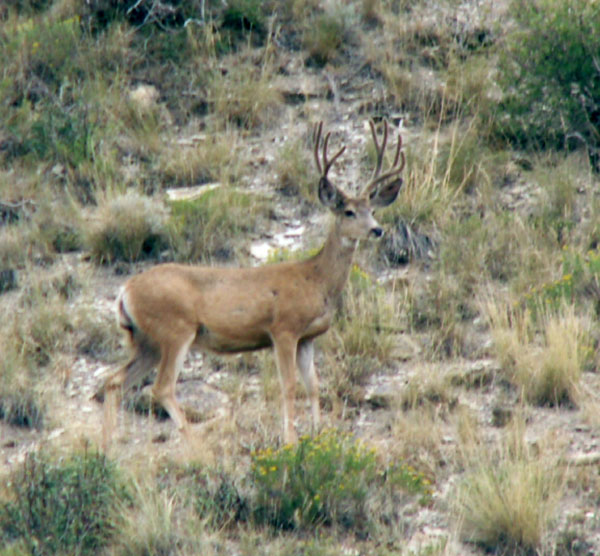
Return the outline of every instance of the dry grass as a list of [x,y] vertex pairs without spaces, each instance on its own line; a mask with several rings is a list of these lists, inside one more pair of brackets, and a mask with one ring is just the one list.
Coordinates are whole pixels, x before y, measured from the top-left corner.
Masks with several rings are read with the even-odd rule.
[[267,65],[257,68],[249,64],[232,66],[225,74],[218,70],[213,73],[207,86],[209,102],[214,113],[226,123],[234,124],[245,129],[251,129],[272,124],[276,113],[282,102],[280,94],[273,86],[271,81],[272,75]]
[[298,141],[288,141],[280,150],[276,158],[275,167],[278,182],[277,188],[284,196],[298,196],[306,201],[313,202],[315,199],[314,189],[317,182],[316,176],[309,161],[308,154],[302,142]]
[[178,526],[181,517],[176,515],[177,500],[175,496],[166,491],[161,491],[151,484],[141,484],[134,482],[134,505],[128,504],[122,504],[122,526],[119,531],[118,537],[112,548],[111,554],[134,556],[141,556],[147,554],[165,554],[170,552],[174,546],[181,546],[184,540],[181,536]]
[[359,356],[378,360],[382,364],[389,362],[392,358],[395,334],[401,332],[398,323],[403,310],[404,296],[399,292],[387,292],[381,285],[377,284],[373,277],[355,264],[350,272],[349,283],[344,291],[342,306],[337,320],[330,336],[331,346],[334,351],[345,356]]
[[178,260],[209,262],[215,260],[229,260],[236,254],[239,261],[241,253],[237,250],[238,240],[242,238],[245,246],[248,242],[248,235],[255,232],[268,215],[268,209],[265,196],[224,186],[205,192],[199,199],[170,202],[171,215],[170,219],[173,257]]
[[469,457],[466,462],[466,473],[458,488],[456,510],[463,538],[487,548],[507,550],[511,553],[524,553],[545,552],[544,543],[551,526],[565,486],[565,471],[560,462],[561,449],[551,439],[547,445],[529,446],[523,436],[523,423],[516,419],[514,426],[507,431],[507,437],[491,447],[481,445],[468,448]]
[[96,262],[100,264],[109,264],[115,261],[126,261],[131,262],[150,257],[158,257],[162,249],[168,247],[167,213],[163,205],[155,203],[149,198],[131,191],[123,195],[112,198],[107,198],[101,202],[96,215],[96,220],[89,230],[86,238],[86,242],[92,258]]
[[25,226],[5,226],[0,229],[0,257],[3,262],[3,268],[21,268],[25,267],[31,255],[30,230]]
[[490,324],[496,354],[507,375],[519,390],[524,399],[535,404],[545,406],[577,406],[580,399],[580,385],[581,375],[593,352],[590,341],[590,326],[588,318],[577,314],[572,307],[566,306],[561,308],[558,313],[550,311],[535,319],[529,311],[512,308],[501,302],[489,301],[486,310]]
[[399,398],[400,407],[406,410],[414,410],[420,407],[427,409],[434,414],[445,413],[456,405],[456,398],[452,391],[449,378],[440,371],[439,367],[431,365],[422,367],[408,380]]
[[401,458],[419,469],[423,470],[427,476],[434,478],[443,473],[443,467],[447,464],[443,449],[443,429],[440,415],[435,411],[431,411],[431,407],[420,407],[409,410],[401,408],[395,412],[391,426],[391,435],[393,440],[388,447],[391,458]]
[[174,144],[161,149],[157,170],[161,176],[163,186],[172,185],[192,186],[208,182],[218,182],[223,185],[227,185],[235,183],[241,174],[244,163],[244,159],[238,147],[239,137],[234,129],[227,132],[201,136],[196,144],[192,146]]

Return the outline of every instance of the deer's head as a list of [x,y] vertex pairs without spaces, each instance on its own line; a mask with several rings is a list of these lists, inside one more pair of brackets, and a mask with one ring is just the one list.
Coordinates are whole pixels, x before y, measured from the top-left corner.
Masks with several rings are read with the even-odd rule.
[[[369,122],[377,156],[376,165],[369,181],[358,196],[350,196],[332,183],[327,176],[329,170],[334,162],[346,150],[344,145],[330,160],[327,154],[330,132],[321,140],[323,123],[319,123],[315,126],[314,137],[314,156],[317,168],[320,174],[318,193],[320,201],[333,212],[336,218],[339,231],[342,237],[354,240],[370,237],[379,237],[383,236],[383,230],[372,214],[376,208],[385,207],[394,202],[402,185],[403,181],[399,175],[403,170],[405,163],[405,157],[402,148],[402,140],[399,134],[393,162],[387,170],[382,173],[383,160],[388,138],[388,123],[384,121],[383,140],[379,143],[374,121]],[[319,151],[322,143],[322,156]]]

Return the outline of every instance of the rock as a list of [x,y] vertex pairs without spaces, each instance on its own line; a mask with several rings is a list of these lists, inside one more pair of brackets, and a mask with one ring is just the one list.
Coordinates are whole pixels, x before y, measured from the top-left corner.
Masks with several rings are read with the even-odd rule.
[[[229,397],[221,391],[199,381],[188,381],[178,387],[177,399],[188,420],[192,423],[202,422],[211,418],[224,406],[230,403]],[[129,405],[135,412],[147,414],[150,410],[159,418],[168,418],[166,411],[158,404],[153,399],[150,386],[138,391]]]
[[149,85],[141,84],[129,91],[129,100],[143,110],[149,110],[155,107],[159,97],[159,93],[155,86]]
[[509,423],[512,418],[513,414],[513,410],[511,408],[499,406],[492,407],[492,425],[495,427],[501,428],[505,426]]
[[167,200],[171,202],[182,201],[191,201],[199,198],[206,193],[222,186],[217,182],[206,184],[196,186],[166,189]]
[[398,397],[400,386],[399,381],[383,380],[378,380],[377,383],[368,387],[364,396],[365,402],[369,404],[374,409],[384,409],[389,408]]
[[411,260],[430,260],[433,256],[435,247],[430,237],[426,235],[413,230],[410,225],[402,221],[398,221],[384,236],[382,241],[378,249],[383,258],[392,266],[405,265]]
[[496,361],[489,359],[475,361],[468,369],[459,371],[451,377],[451,384],[454,386],[463,386],[468,389],[481,388],[492,384],[496,375],[500,370]]
[[600,452],[591,452],[593,453],[577,454],[574,455],[569,458],[569,463],[576,466],[586,466],[591,465],[596,466],[600,461]]
[[404,334],[402,335],[397,335],[395,339],[395,344],[392,349],[391,356],[394,359],[402,361],[408,361],[417,357],[421,352],[421,346],[409,336]]

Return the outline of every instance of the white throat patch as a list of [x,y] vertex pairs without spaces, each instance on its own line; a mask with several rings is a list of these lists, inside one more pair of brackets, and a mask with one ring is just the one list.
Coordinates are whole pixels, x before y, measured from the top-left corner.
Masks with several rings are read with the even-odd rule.
[[353,248],[356,246],[357,240],[345,237],[341,237],[341,244],[343,248]]

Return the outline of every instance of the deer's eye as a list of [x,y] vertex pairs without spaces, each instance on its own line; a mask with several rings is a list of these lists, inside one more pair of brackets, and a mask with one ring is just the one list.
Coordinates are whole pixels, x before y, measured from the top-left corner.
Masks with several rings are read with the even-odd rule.
[[344,214],[346,217],[353,218],[357,215],[356,214],[353,210],[348,210],[350,209],[346,210],[345,210]]

